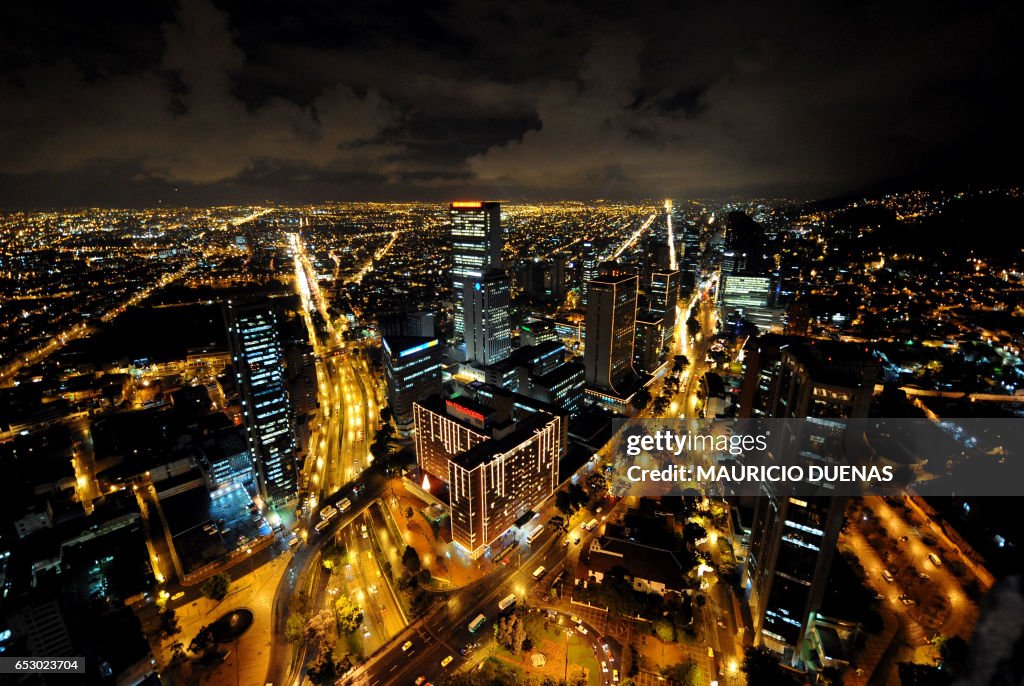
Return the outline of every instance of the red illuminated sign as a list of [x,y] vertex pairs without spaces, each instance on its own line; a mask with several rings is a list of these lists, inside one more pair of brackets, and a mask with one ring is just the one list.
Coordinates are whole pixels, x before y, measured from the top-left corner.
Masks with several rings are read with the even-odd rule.
[[457,403],[447,399],[446,404],[450,410],[454,410],[483,422],[485,418],[481,413],[471,410]]

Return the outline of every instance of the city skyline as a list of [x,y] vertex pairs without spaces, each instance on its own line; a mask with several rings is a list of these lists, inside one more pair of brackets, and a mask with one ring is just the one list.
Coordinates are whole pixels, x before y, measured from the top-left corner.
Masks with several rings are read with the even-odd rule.
[[594,2],[155,0],[151,2],[0,6],[0,682],[44,686],[64,680],[103,686],[999,686],[1022,680],[1024,537],[1024,241],[1015,227],[1024,213],[1023,144],[1012,83],[1024,82],[1019,33],[1024,13],[1013,3]]

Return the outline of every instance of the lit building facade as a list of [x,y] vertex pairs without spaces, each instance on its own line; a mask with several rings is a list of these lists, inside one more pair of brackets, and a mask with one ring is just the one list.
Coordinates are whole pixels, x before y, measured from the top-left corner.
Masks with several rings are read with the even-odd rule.
[[509,279],[502,270],[489,269],[481,277],[467,277],[464,286],[464,334],[467,362],[489,366],[507,359],[511,351],[511,296]]
[[673,338],[676,325],[676,318],[681,276],[679,270],[669,270],[655,271],[651,277],[649,296],[649,309],[653,315],[661,317],[663,323],[663,345],[668,346]]
[[388,399],[398,430],[402,435],[408,435],[413,427],[413,402],[441,392],[441,347],[437,339],[424,337],[402,336],[385,336],[382,340],[383,359]]
[[499,267],[501,263],[501,254],[503,239],[500,216],[500,204],[496,202],[458,201],[450,203],[453,297],[455,301],[455,337],[462,337],[465,331],[464,308],[464,286],[467,280],[481,278],[489,267]]
[[530,413],[517,421],[510,419],[508,414],[465,397],[443,399],[436,395],[414,404],[416,453],[419,465],[423,471],[447,484],[454,542],[474,559],[480,557],[491,543],[516,523],[522,516],[548,498],[558,486],[558,463],[565,435],[564,417],[539,411]]
[[229,303],[225,307],[233,365],[241,399],[243,422],[260,494],[265,499],[285,501],[295,496],[297,489],[296,447],[294,437],[293,412],[285,381],[282,354],[275,315],[269,304],[241,304]]
[[638,283],[638,277],[623,275],[603,277],[589,282],[585,324],[586,329],[584,359],[587,386],[597,389],[606,389],[617,393],[624,384],[634,376],[633,359]]

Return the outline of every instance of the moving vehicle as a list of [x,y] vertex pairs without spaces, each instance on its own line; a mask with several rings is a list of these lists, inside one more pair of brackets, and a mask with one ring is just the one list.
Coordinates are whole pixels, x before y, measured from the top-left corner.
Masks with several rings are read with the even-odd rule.
[[598,519],[594,518],[581,527],[587,531],[592,531],[596,528],[598,524]]
[[322,509],[320,513],[321,519],[327,521],[338,515],[338,510],[334,507],[329,505]]
[[402,652],[407,652],[412,648],[413,644],[411,640],[407,640],[401,647]]
[[894,581],[894,577],[890,571],[886,569],[882,569],[881,575],[887,582],[891,583]]
[[545,528],[543,525],[539,526],[530,533],[527,538],[528,543],[531,544],[538,538]]
[[478,614],[470,623],[468,626],[470,633],[475,633],[483,626],[486,621],[486,617],[482,614]]
[[942,560],[938,556],[933,553],[928,553],[928,560],[931,561],[934,566],[938,567],[942,567]]
[[321,533],[330,525],[330,520],[323,520],[314,527],[317,534]]
[[447,667],[453,660],[454,659],[452,655],[448,655],[448,656],[444,658],[441,662],[441,664],[442,668]]
[[338,509],[342,514],[351,508],[351,502],[349,498],[343,498],[338,504]]
[[367,539],[369,537],[368,533],[368,529],[366,524],[362,524],[361,527],[361,536],[363,539]]
[[546,572],[546,568],[543,566],[539,566],[533,573],[533,579],[538,580],[543,577]]
[[498,605],[500,611],[504,611],[505,610],[517,602],[517,598],[514,594],[510,594],[501,600]]

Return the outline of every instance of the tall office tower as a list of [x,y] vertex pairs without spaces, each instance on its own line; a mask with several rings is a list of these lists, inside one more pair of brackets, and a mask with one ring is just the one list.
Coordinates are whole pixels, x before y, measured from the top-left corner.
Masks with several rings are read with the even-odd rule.
[[771,276],[764,274],[742,273],[726,273],[722,272],[719,294],[719,302],[723,322],[733,318],[742,318],[756,325],[760,331],[766,333],[777,327],[781,327],[785,310],[772,306],[772,294],[773,288]]
[[660,317],[663,321],[663,345],[668,346],[674,337],[677,314],[677,308],[681,275],[677,270],[655,271],[651,277],[649,297],[649,308],[652,313]]
[[650,311],[639,311],[636,318],[634,352],[634,368],[646,373],[652,373],[661,364],[661,352],[663,348],[663,337],[664,321],[662,317]]
[[415,401],[441,392],[441,348],[437,339],[424,337],[386,336],[382,339],[384,366],[388,399],[399,433],[407,436],[413,427],[413,415],[412,406]]
[[521,517],[544,501],[558,487],[558,461],[563,448],[565,416],[536,410],[520,418],[512,417],[508,412],[462,396],[445,400],[435,395],[414,404],[417,463],[428,474],[447,483],[453,540],[474,559],[479,558],[490,544],[516,523]]
[[228,302],[225,308],[232,359],[242,404],[242,410],[249,450],[254,464],[260,495],[279,502],[294,497],[297,489],[296,460],[292,406],[286,387],[276,318],[270,305],[262,303],[240,304]]
[[589,387],[611,391],[616,394],[634,376],[633,359],[638,283],[638,276],[607,276],[589,283],[585,323],[586,329],[584,363],[586,371],[586,382]]
[[466,355],[468,362],[474,362],[486,366],[492,365],[508,358],[511,348],[511,299],[509,279],[502,270],[491,269],[479,277],[468,277],[464,284],[464,303]]
[[771,484],[764,484],[765,495],[756,498],[747,567],[754,630],[757,642],[779,654],[780,658],[794,665],[801,663],[809,633],[814,631],[814,619],[821,604],[844,513],[847,497],[794,497],[777,494]]
[[588,300],[588,287],[589,282],[597,278],[599,263],[598,249],[592,241],[585,241],[582,243],[580,276],[581,288],[581,303],[586,307]]
[[[750,600],[756,639],[795,665],[800,663],[822,599],[845,510],[846,497],[795,497],[782,495],[768,482],[756,502],[746,574],[751,589]],[[828,453],[831,446],[843,443],[835,435],[843,429],[833,419],[867,417],[879,368],[877,362],[859,345],[786,336],[767,336],[755,342],[753,354],[749,356],[741,401],[741,417],[763,412],[767,417],[808,418],[802,423],[785,425],[773,433],[774,445],[783,446],[787,455],[797,455],[811,463],[822,464],[836,459]]]
[[699,269],[699,261],[701,250],[701,239],[699,225],[687,223],[682,233],[683,239],[678,264],[681,274],[681,287],[685,292],[692,291],[696,286]]
[[734,211],[728,213],[726,220],[725,243],[721,270],[723,275],[745,272],[761,272],[766,271],[765,247],[766,241],[763,227],[744,212]]
[[666,224],[658,222],[644,241],[644,255],[641,273],[641,284],[645,287],[650,284],[654,273],[659,271],[666,272],[671,270],[671,253]]
[[457,201],[450,204],[453,297],[455,301],[455,335],[461,338],[464,334],[464,285],[467,280],[482,277],[487,269],[501,267],[501,252],[503,245],[503,238],[500,217],[500,202]]

